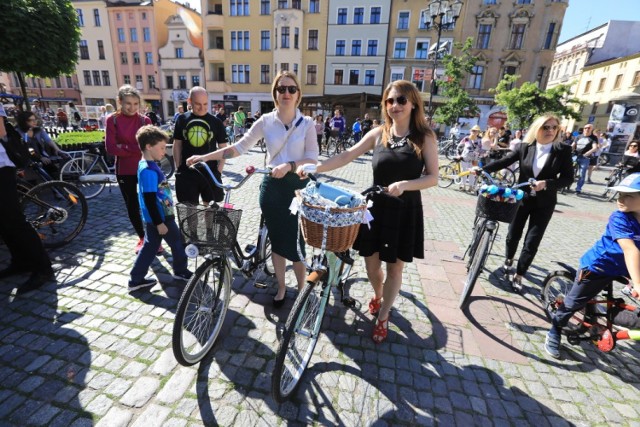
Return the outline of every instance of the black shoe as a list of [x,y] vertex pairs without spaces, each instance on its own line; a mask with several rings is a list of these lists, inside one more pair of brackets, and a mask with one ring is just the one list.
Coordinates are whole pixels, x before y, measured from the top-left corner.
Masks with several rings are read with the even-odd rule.
[[157,280],[153,278],[146,277],[139,282],[135,282],[129,281],[128,285],[128,289],[130,293],[131,292],[139,290],[145,288],[154,286],[157,282]]
[[275,308],[279,308],[283,306],[286,299],[286,294],[282,299],[278,300],[274,297],[272,301],[273,307]]
[[17,265],[13,264],[10,264],[9,266],[1,270],[0,271],[0,279],[1,279],[16,275],[29,271],[29,269],[25,267],[21,267]]
[[18,295],[22,295],[37,289],[41,287],[49,281],[54,279],[54,273],[52,269],[39,272],[32,273],[28,280],[18,287],[16,293]]
[[514,276],[511,282],[511,286],[514,292],[521,292],[523,287],[522,282],[522,277],[518,277]]

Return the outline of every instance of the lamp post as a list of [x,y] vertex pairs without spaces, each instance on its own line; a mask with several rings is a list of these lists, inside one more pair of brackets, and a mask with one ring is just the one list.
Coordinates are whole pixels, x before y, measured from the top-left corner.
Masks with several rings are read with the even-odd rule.
[[[426,27],[432,26],[437,29],[437,39],[435,48],[430,48],[434,53],[431,76],[429,101],[427,111],[427,115],[430,122],[433,116],[433,95],[436,88],[436,71],[438,56],[440,49],[440,42],[442,29],[453,27],[460,14],[463,3],[461,0],[450,1],[448,0],[432,0],[428,6],[428,10],[423,13],[424,22]],[[430,15],[431,20],[427,19]]]

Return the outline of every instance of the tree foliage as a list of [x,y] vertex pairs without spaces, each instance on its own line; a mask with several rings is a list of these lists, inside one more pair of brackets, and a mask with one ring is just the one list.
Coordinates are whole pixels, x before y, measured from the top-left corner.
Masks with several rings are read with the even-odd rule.
[[435,121],[449,125],[455,124],[460,116],[472,116],[478,114],[479,110],[474,100],[467,92],[464,88],[464,81],[467,76],[472,70],[477,60],[470,52],[473,44],[473,39],[469,38],[463,43],[455,43],[454,48],[459,52],[454,55],[448,54],[443,58],[442,62],[445,67],[445,71],[446,81],[438,82],[439,94],[447,99],[446,103],[437,108],[434,118]]
[[0,40],[0,70],[8,72],[16,72],[21,82],[23,96],[26,100],[26,89],[24,85],[24,75],[30,75],[45,77],[55,77],[62,74],[71,74],[75,72],[75,65],[78,59],[78,46],[81,35],[77,20],[77,14],[70,0],[3,0],[0,18],[0,27],[4,33]]
[[585,102],[571,96],[571,84],[562,84],[546,90],[541,90],[536,83],[526,82],[519,87],[514,86],[520,75],[506,75],[492,91],[496,93],[495,100],[498,105],[505,107],[509,122],[516,127],[523,128],[529,126],[534,118],[544,113],[552,113],[565,118],[581,119],[580,108]]

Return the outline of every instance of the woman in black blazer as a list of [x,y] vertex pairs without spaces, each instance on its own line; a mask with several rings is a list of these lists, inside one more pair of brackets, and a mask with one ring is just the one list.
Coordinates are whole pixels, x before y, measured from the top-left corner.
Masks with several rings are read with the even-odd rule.
[[[557,200],[557,191],[573,183],[573,173],[571,147],[565,145],[560,142],[559,118],[550,114],[546,114],[533,121],[522,143],[513,151],[501,159],[495,161],[483,168],[487,172],[497,171],[519,161],[520,165],[519,183],[527,182],[531,177],[537,181],[528,193],[525,189],[525,196],[508,231],[506,242],[506,257],[504,265],[505,273],[515,291],[520,291],[522,287],[522,278],[532,263],[554,210]],[[515,275],[511,276],[511,266],[527,220],[529,221],[524,244],[517,265]]]

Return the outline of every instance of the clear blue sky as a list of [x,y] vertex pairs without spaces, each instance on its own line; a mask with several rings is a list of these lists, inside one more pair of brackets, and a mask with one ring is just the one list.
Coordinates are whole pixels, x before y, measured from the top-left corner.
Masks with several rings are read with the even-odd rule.
[[640,1],[636,0],[569,0],[569,6],[566,11],[560,37],[558,42],[563,42],[568,39],[578,35],[607,22],[610,20],[621,20],[640,21]]

